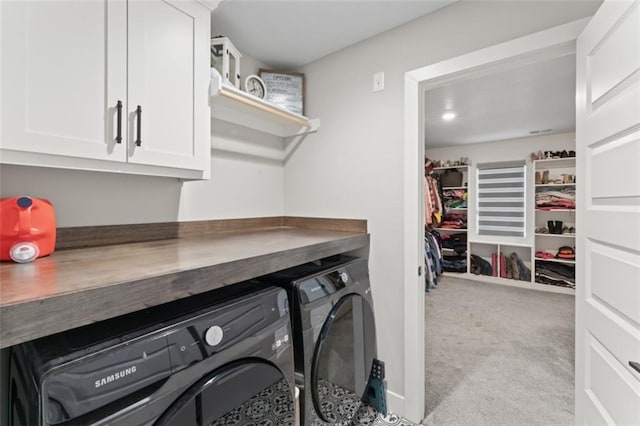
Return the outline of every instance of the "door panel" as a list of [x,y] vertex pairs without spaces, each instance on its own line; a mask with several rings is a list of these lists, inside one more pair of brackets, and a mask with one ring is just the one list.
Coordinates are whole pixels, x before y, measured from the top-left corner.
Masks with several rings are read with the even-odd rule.
[[[606,170],[606,179],[593,179],[592,190],[593,199],[601,200],[613,197],[617,198],[628,197],[636,197],[640,196],[640,167],[638,167],[638,159],[640,159],[640,131],[623,137],[614,143],[610,143],[599,147],[594,148],[591,154],[591,168],[595,170]],[[624,184],[617,184],[620,182],[624,182]]]
[[292,387],[278,368],[267,362],[249,358],[233,362],[221,367],[199,380],[180,396],[166,412],[162,414],[155,424],[157,426],[210,426],[235,424],[240,425],[294,425],[294,404]]
[[197,130],[207,116],[202,116],[202,98],[206,96],[207,86],[202,84],[201,72],[208,69],[205,61],[210,56],[202,48],[202,40],[203,21],[207,17],[206,10],[195,2],[173,2],[161,0],[129,2],[129,112],[134,121],[130,127],[130,139],[137,140],[137,117],[133,114],[138,105],[142,107],[141,146],[129,145],[129,162],[195,169],[203,169],[198,143],[203,135]]
[[[630,10],[625,18],[616,22],[613,27],[598,44],[590,54],[590,67],[592,75],[591,84],[591,99],[595,103],[603,96],[610,91],[640,68],[640,50],[634,48],[633,44],[627,44],[626,41],[637,35],[637,30],[640,26],[640,9],[636,7]],[[615,67],[610,66],[615,63]]]
[[[337,301],[333,307],[323,326],[316,344],[311,371],[311,390],[314,407],[322,420],[342,424],[348,424],[356,413],[367,386],[375,352],[375,343],[374,318],[372,308],[364,298],[356,294],[349,294]],[[332,400],[338,400],[337,404]]]
[[632,277],[640,275],[640,256],[635,253],[630,253],[620,249],[592,242],[587,242],[587,256],[591,258],[585,286],[589,298],[598,299],[615,308],[620,314],[624,315],[631,325],[640,324],[640,285],[636,282],[625,280],[611,280],[610,278],[619,275]]
[[578,39],[577,48],[577,119],[576,123],[578,202],[576,232],[577,265],[576,312],[576,424],[640,424],[640,375],[629,366],[629,361],[640,361],[640,169],[637,164],[640,153],[640,31],[640,1],[605,1]]
[[592,335],[588,335],[587,339],[588,343],[587,370],[588,374],[587,378],[590,400],[596,407],[600,406],[599,411],[606,410],[606,415],[601,416],[610,420],[606,422],[621,425],[635,425],[640,417],[640,383],[633,378],[630,373],[623,368],[606,348]]
[[118,100],[126,102],[126,2],[89,1],[85,2],[59,1],[41,2],[2,2],[2,104],[2,148],[23,151],[88,158],[121,161],[125,159],[125,148],[115,145],[115,107]]
[[638,334],[629,323],[625,322],[620,316],[616,315],[604,304],[594,300],[589,303],[586,316],[586,325],[589,329],[588,334],[598,340],[617,360],[622,369],[626,369],[632,378],[634,371],[626,360],[633,359],[640,349],[640,344],[638,341]]

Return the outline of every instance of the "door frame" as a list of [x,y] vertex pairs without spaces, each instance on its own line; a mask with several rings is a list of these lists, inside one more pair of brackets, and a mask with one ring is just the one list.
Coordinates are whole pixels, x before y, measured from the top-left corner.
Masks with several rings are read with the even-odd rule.
[[425,91],[459,79],[466,79],[494,73],[553,58],[576,53],[576,39],[591,18],[587,17],[447,60],[410,71],[405,73],[404,94],[404,196],[403,229],[404,321],[404,406],[402,412],[410,421],[421,422],[425,416],[425,334],[424,235],[424,122],[423,118]]

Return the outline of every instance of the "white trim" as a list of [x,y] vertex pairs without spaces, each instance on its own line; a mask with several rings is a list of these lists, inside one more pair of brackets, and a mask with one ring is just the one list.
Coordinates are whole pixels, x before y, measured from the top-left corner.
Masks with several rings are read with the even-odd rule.
[[424,416],[424,346],[424,281],[416,273],[418,266],[423,266],[423,246],[416,247],[416,235],[421,236],[424,228],[422,208],[424,196],[420,176],[423,172],[424,135],[423,122],[420,118],[425,91],[461,77],[485,75],[535,62],[575,53],[575,40],[590,19],[584,18],[572,22],[460,56],[405,73],[405,97],[404,180],[405,184],[404,221],[404,317],[405,330],[404,349],[404,410],[400,412],[411,421],[420,422]]
[[[425,291],[424,278],[424,197],[416,197],[416,194],[422,194],[424,190],[423,179],[424,179],[423,162],[417,160],[424,157],[424,144],[414,142],[423,140],[424,131],[420,125],[419,113],[423,108],[423,99],[418,82],[409,75],[405,73],[405,127],[404,198],[404,237],[403,242],[404,258],[404,367],[404,389],[403,408],[397,412],[415,423],[420,423],[424,414],[425,385],[424,368],[424,319],[422,314],[418,322],[416,318],[417,312],[424,312],[424,295]],[[416,223],[420,223],[419,232],[416,232]],[[418,275],[419,267],[422,271],[422,275]],[[419,369],[415,369],[417,365],[423,365]]]
[[387,407],[388,411],[395,414],[399,412],[405,404],[405,398],[400,395],[387,389],[386,393],[387,397]]

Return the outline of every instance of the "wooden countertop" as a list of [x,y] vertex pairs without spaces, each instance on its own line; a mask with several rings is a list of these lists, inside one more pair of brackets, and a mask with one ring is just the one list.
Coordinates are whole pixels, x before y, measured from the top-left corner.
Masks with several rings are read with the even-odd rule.
[[218,288],[320,258],[365,247],[369,244],[369,235],[365,232],[352,232],[279,226],[274,228],[218,233],[194,237],[56,251],[51,255],[27,264],[0,263],[0,347],[6,347],[44,336]]

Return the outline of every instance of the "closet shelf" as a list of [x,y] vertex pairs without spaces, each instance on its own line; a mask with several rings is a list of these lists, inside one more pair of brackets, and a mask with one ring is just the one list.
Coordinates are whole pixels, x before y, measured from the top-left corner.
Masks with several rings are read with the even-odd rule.
[[454,208],[445,208],[445,210],[456,211],[466,211],[469,209],[465,207],[456,207]]
[[439,167],[435,167],[434,166],[433,171],[454,170],[461,169],[466,169],[470,166],[468,165],[460,165],[458,166],[451,166]]
[[565,158],[549,159],[537,160],[533,161],[534,166],[536,170],[546,168],[568,168],[575,167],[575,157],[569,157]]
[[433,229],[437,231],[454,232],[467,232],[467,230],[466,228],[462,229],[450,228],[435,228]]
[[222,78],[216,70],[212,68],[210,95],[212,99],[212,105],[211,109],[212,117],[262,132],[280,137],[300,136],[317,132],[320,126],[320,119],[313,119],[294,113],[226,84],[222,83]]
[[465,190],[469,188],[467,187],[442,187],[443,192],[445,190],[450,190],[463,189]]
[[535,187],[559,187],[570,186],[574,186],[577,184],[573,183],[567,183],[557,184],[553,183],[555,184],[535,184]]
[[535,209],[536,212],[575,212],[575,209]]
[[554,258],[549,259],[541,258],[536,257],[535,260],[538,261],[542,261],[559,263],[570,264],[575,265],[575,260],[558,259]]
[[541,237],[552,237],[571,238],[575,238],[576,235],[574,234],[547,234],[537,233],[534,235]]

